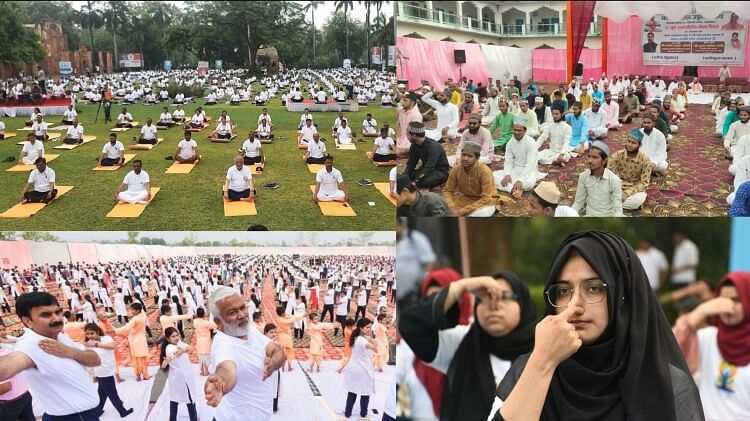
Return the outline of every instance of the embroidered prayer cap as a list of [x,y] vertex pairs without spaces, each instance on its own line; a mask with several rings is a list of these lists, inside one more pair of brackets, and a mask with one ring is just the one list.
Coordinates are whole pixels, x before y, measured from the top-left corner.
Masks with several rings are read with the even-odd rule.
[[469,119],[475,119],[481,121],[482,117],[482,115],[478,113],[471,113],[469,117]]
[[593,98],[592,101],[593,104],[597,105],[601,105],[601,100],[598,98]]
[[477,143],[473,142],[465,142],[462,149],[462,153],[472,153],[476,155],[477,156],[479,156],[481,152],[481,147],[482,146]]
[[410,133],[412,133],[419,136],[424,136],[425,132],[425,127],[424,123],[416,121],[413,121],[409,123],[407,130]]
[[639,129],[634,127],[630,130],[629,135],[632,138],[638,141],[639,143],[642,142],[643,136],[644,138],[644,133]]

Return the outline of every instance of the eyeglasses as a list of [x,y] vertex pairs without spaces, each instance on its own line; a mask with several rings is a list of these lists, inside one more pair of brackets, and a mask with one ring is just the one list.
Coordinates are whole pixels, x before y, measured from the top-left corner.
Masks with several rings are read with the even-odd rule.
[[485,290],[483,290],[476,293],[475,295],[480,301],[490,303],[498,302],[502,302],[506,303],[512,301],[517,301],[518,295],[512,291],[504,291],[498,295],[494,295]]
[[[601,280],[597,279],[583,281],[577,290],[582,299],[589,304],[596,304],[602,301],[606,296],[606,289],[608,285]],[[554,307],[559,308],[568,306],[576,289],[566,284],[557,284],[551,286],[545,293],[548,303]]]

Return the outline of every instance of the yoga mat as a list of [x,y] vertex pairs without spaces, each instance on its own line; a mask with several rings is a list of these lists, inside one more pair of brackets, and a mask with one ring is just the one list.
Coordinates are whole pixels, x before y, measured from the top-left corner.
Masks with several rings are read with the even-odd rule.
[[250,216],[257,215],[257,211],[256,207],[255,202],[237,201],[230,201],[224,198],[224,215],[228,217],[241,216]]
[[49,203],[35,203],[17,204],[4,212],[0,214],[0,217],[7,218],[28,218],[37,213],[47,205],[54,202],[60,198],[61,196],[74,188],[74,186],[56,186],[58,192],[56,197]]
[[80,144],[63,144],[53,147],[53,149],[64,150],[71,150],[90,142],[96,140],[96,136],[90,135],[85,135],[81,138],[83,138],[83,142]]
[[307,164],[307,166],[310,172],[314,174],[315,174],[319,171],[325,167],[324,164]]
[[22,128],[17,129],[19,130],[17,131],[32,131],[32,130],[31,126],[26,126]]
[[[348,203],[336,202],[317,202],[320,208],[323,215],[326,216],[350,217],[357,216],[353,209]],[[311,191],[315,193],[315,185],[310,185]]]
[[144,211],[146,206],[152,202],[155,196],[161,188],[158,187],[151,187],[150,190],[151,194],[151,198],[147,204],[133,204],[127,203],[123,204],[117,203],[114,207],[105,217],[112,218],[136,218],[140,216]]
[[[54,141],[60,139],[61,135],[59,132],[49,132],[47,133],[48,137],[48,141]],[[22,146],[26,141],[27,140],[23,140],[16,143],[17,145]]]
[[12,138],[16,136],[16,132],[8,131],[7,130],[4,134],[4,140]]
[[155,144],[138,144],[132,145],[128,148],[131,150],[150,150],[152,149],[164,140],[163,138],[157,138],[157,143]]
[[174,162],[164,173],[171,174],[185,174],[190,173],[195,166],[199,160],[194,163],[184,163]]
[[395,166],[397,165],[397,161],[395,160],[380,162],[373,161],[373,155],[374,155],[372,151],[369,151],[365,153],[366,157],[375,165],[380,167]]
[[[36,168],[35,164],[18,164],[6,170],[6,172],[29,172]],[[60,156],[59,154],[45,154],[44,156],[48,163]]]
[[201,128],[197,128],[189,127],[185,129],[186,131],[195,132],[199,132],[209,126],[208,123],[204,123],[202,127]]
[[342,150],[356,150],[356,145],[354,144],[342,144],[336,143],[336,148]]
[[[261,164],[254,164],[250,165],[252,175],[261,175],[265,173],[266,172],[265,167],[265,162]],[[263,170],[262,171],[258,171],[258,167],[263,168]]]
[[212,142],[217,143],[229,143],[234,140],[237,136],[238,135],[234,135],[229,139],[223,139],[208,137],[206,138]]
[[[98,171],[114,171],[120,168],[121,168],[122,164],[121,166],[97,166],[93,168],[93,170]],[[124,156],[124,160],[123,165],[126,164],[136,156],[136,154],[125,154]]]
[[396,199],[391,196],[390,193],[390,184],[388,183],[384,183],[380,182],[382,183],[375,183],[373,184],[379,192],[387,198],[394,205],[396,205]]
[[58,126],[50,128],[50,130],[66,130],[71,127],[74,127],[71,125],[58,125]]
[[123,132],[129,130],[129,128],[123,127],[117,127],[109,129],[109,131],[114,132]]

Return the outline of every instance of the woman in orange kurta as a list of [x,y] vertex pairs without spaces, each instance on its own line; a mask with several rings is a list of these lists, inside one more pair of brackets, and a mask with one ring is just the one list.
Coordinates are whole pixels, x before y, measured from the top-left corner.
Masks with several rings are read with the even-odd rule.
[[[278,333],[278,340],[279,344],[283,349],[287,358],[287,372],[292,370],[291,362],[294,360],[294,349],[291,330],[293,323],[305,317],[305,314],[294,316],[286,316],[284,307],[277,307],[277,320],[276,318]],[[282,367],[282,371],[284,371],[283,366]]]
[[137,381],[146,380],[150,379],[150,375],[148,371],[147,360],[149,353],[146,335],[146,328],[148,321],[146,314],[142,310],[142,305],[138,302],[133,302],[127,310],[131,320],[125,326],[115,329],[117,336],[127,336],[131,361],[133,362],[135,376]]
[[388,359],[388,348],[389,344],[387,330],[388,321],[387,318],[388,316],[384,314],[379,314],[377,318],[378,323],[374,331],[377,350],[373,357],[373,362],[374,366],[378,371],[383,372],[383,368]]
[[206,376],[209,374],[208,369],[210,362],[210,354],[212,342],[211,335],[211,330],[217,330],[217,325],[212,321],[208,320],[207,316],[208,316],[203,308],[198,308],[196,311],[196,317],[193,322],[196,338],[196,345],[201,368],[201,376]]
[[312,371],[317,364],[317,371],[320,372],[320,364],[323,352],[323,341],[322,334],[323,330],[333,330],[339,325],[335,323],[323,323],[319,322],[319,315],[314,312],[310,314],[310,323],[307,329],[308,334],[310,337],[310,349],[311,359],[309,371]]
[[355,327],[355,323],[356,323],[354,319],[347,319],[345,323],[344,332],[344,342],[345,346],[344,350],[344,354],[337,372],[341,373],[347,365],[352,355],[352,350],[350,345],[350,341],[351,335]]

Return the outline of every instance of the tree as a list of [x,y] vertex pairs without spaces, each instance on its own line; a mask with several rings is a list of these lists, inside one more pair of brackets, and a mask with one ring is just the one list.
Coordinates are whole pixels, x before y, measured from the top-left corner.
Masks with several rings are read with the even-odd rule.
[[129,24],[131,17],[131,13],[130,9],[125,1],[119,0],[115,1],[111,0],[106,2],[107,8],[103,16],[106,29],[112,32],[114,51],[114,68],[119,70],[119,55],[117,39],[117,33]]
[[374,236],[374,232],[368,231],[363,231],[358,233],[355,239],[357,243],[358,244],[362,246],[367,246],[370,242],[373,236]]
[[315,11],[316,7],[324,2],[320,1],[309,1],[308,4],[302,9],[306,14],[308,10],[311,14],[312,26],[312,31],[313,61],[313,67],[315,66],[316,60],[315,62],[316,54],[316,39],[315,35],[316,31],[315,22]]
[[4,40],[0,44],[0,63],[6,62],[14,66],[26,63],[36,63],[42,60],[46,57],[46,52],[36,31],[30,28],[24,27],[22,23],[25,21],[21,3],[4,1],[0,3],[0,40]]
[[92,55],[92,66],[96,66],[97,59],[96,50],[94,43],[94,37],[93,33],[94,29],[102,26],[103,20],[100,12],[97,8],[98,1],[87,0],[78,15],[78,22],[83,27],[88,29],[89,33],[90,47]]
[[[393,17],[387,20],[384,14],[378,14],[375,19],[372,36],[372,43],[385,49],[390,45],[395,45],[394,26],[394,22]],[[388,64],[393,66],[393,62]]]
[[128,231],[127,234],[128,240],[128,244],[137,244],[139,243],[138,239],[139,235],[139,231]]
[[348,12],[353,9],[353,1],[338,0],[335,1],[336,7],[336,12],[343,10],[344,16],[345,25],[346,45],[346,58],[351,58],[349,51],[349,37],[348,16]]

